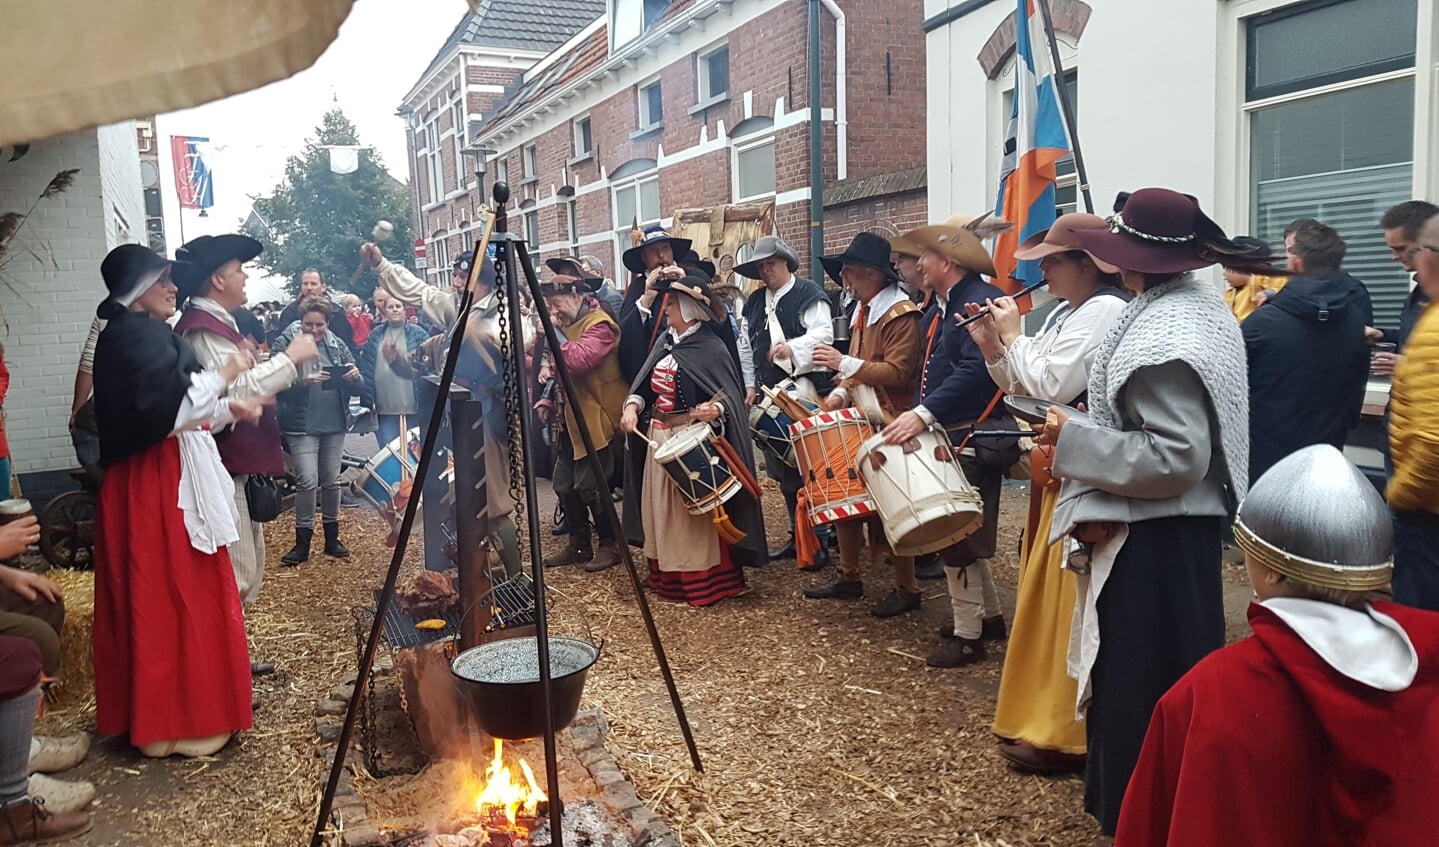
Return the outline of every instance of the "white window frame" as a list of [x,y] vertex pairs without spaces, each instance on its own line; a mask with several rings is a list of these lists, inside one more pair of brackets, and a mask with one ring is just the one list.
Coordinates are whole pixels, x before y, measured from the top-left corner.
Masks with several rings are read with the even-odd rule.
[[777,193],[778,175],[778,164],[776,159],[775,180],[775,187],[769,191],[750,195],[740,195],[740,155],[755,149],[766,146],[776,147],[776,137],[773,132],[769,132],[752,139],[747,139],[741,142],[735,142],[731,147],[731,173],[732,179],[731,194],[734,203],[740,203],[775,197]]
[[730,68],[729,53],[729,42],[725,41],[701,52],[696,55],[697,107],[701,108],[728,100],[730,96],[730,74],[726,72],[726,89],[722,92],[716,93],[711,90],[709,58],[720,52],[727,53],[726,64],[727,72]]
[[[571,122],[574,155],[573,160],[577,161],[590,157],[593,153],[594,128],[589,113],[573,118]],[[583,138],[580,127],[588,123],[590,139],[587,146],[582,146]]]
[[564,200],[564,210],[568,241],[572,253],[578,253],[580,235],[577,208],[577,200],[573,195]]
[[535,205],[531,205],[521,209],[523,229],[526,241],[531,253],[538,255],[540,248],[539,208]]
[[425,124],[426,145],[425,158],[427,174],[427,184],[429,191],[429,205],[434,206],[444,201],[446,195],[443,177],[439,122],[439,111]]
[[[664,96],[661,78],[657,77],[636,86],[637,129],[636,133],[641,134],[660,129],[664,126],[663,105]],[[646,92],[652,88],[659,88],[660,114],[658,119],[649,113],[649,99]]]
[[617,196],[620,191],[634,189],[637,224],[642,229],[647,226],[661,223],[663,216],[663,202],[662,197],[653,218],[638,217],[638,213],[642,212],[641,195],[641,185],[653,181],[658,189],[659,170],[655,168],[625,178],[611,185],[611,201],[612,219],[615,225],[616,244],[620,253],[629,248],[629,234],[632,226],[636,221],[618,221],[618,209]]
[[430,267],[429,271],[441,279],[450,273],[451,265],[451,259],[448,241],[449,235],[446,231],[442,230],[435,233],[428,242],[434,246],[435,254],[435,263]]
[[509,182],[508,177],[508,164],[506,155],[499,155],[494,161],[494,180],[497,182]]
[[538,157],[537,142],[522,146],[521,155],[523,181],[538,180]]
[[452,106],[452,122],[454,130],[453,145],[453,151],[456,175],[457,190],[463,192],[468,188],[468,181],[464,164],[464,157],[462,151],[466,143],[465,120],[465,105],[463,100],[457,100]]

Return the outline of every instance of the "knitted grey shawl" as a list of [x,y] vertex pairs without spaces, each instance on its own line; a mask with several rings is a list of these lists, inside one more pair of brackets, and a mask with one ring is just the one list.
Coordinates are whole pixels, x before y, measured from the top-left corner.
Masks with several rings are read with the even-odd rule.
[[1209,404],[1218,422],[1220,448],[1228,471],[1231,496],[1236,504],[1247,491],[1249,433],[1247,367],[1246,352],[1239,327],[1215,286],[1188,274],[1150,289],[1133,299],[1112,326],[1097,351],[1090,373],[1088,392],[1091,418],[1096,425],[1116,430],[1124,428],[1116,410],[1119,397],[1131,375],[1138,369],[1180,360],[1195,371],[1207,391]]

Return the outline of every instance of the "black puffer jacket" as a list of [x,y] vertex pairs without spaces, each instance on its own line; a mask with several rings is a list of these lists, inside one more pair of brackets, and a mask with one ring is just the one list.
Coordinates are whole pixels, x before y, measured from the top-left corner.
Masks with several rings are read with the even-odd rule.
[[1371,322],[1371,298],[1358,280],[1342,273],[1322,276],[1296,276],[1241,325],[1247,351],[1250,404],[1250,481],[1256,480],[1272,465],[1301,447],[1323,443],[1342,448],[1348,430],[1359,421],[1369,366],[1365,327]]

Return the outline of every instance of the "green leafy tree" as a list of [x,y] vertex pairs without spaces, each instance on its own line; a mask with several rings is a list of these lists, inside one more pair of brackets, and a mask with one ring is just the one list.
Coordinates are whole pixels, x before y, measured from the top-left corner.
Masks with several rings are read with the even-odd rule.
[[357,171],[345,175],[331,172],[328,145],[357,146],[361,144],[355,125],[336,107],[326,113],[316,131],[316,138],[307,141],[303,153],[287,159],[284,178],[267,197],[252,197],[254,213],[247,221],[244,229],[265,246],[256,263],[285,279],[291,295],[297,292],[301,271],[312,266],[322,271],[332,291],[352,291],[367,299],[373,291],[375,279],[371,272],[354,279],[359,263],[359,249],[378,220],[388,220],[395,226],[395,237],[385,255],[393,261],[408,261],[407,250],[392,246],[413,244],[410,226],[410,190],[386,172],[376,150],[361,149]]

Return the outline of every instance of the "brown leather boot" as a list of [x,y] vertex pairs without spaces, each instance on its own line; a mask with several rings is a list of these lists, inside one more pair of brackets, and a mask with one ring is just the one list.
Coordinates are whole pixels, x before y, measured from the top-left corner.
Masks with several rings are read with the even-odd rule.
[[0,808],[0,845],[47,844],[65,840],[88,832],[93,824],[91,816],[83,812],[52,813],[45,810],[43,800],[28,797]]

